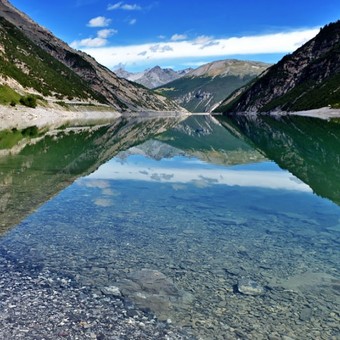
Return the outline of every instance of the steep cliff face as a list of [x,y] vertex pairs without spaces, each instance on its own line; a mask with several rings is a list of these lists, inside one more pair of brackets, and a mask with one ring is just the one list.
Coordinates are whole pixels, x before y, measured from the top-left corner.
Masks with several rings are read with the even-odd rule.
[[[2,34],[0,42],[0,51],[6,56],[6,48],[5,43],[7,39],[6,30],[10,24],[12,32],[11,40],[16,33],[16,29],[27,38],[29,46],[34,46],[35,52],[41,50],[61,64],[67,67],[66,73],[70,71],[87,89],[89,99],[94,99],[111,105],[114,109],[121,110],[138,110],[142,109],[161,110],[179,110],[179,106],[162,96],[157,95],[126,80],[118,78],[115,74],[105,67],[96,62],[93,58],[83,52],[74,50],[64,42],[57,38],[50,32],[33,21],[27,16],[15,8],[6,0],[0,0],[0,11]],[[27,74],[34,67],[26,61],[21,64],[21,60],[16,60],[14,67],[18,68],[18,64]],[[31,53],[25,49],[28,46],[17,46],[25,53]],[[42,80],[45,81],[43,73]]]
[[168,83],[158,88],[157,91],[167,96],[171,99],[176,101],[180,105],[193,112],[209,112],[228,95],[237,89],[243,86],[267,69],[271,65],[266,63],[228,59],[226,60],[221,60],[205,64],[189,72],[184,76],[178,79]]
[[216,111],[221,112],[265,112],[275,110],[281,110],[292,111],[313,109],[331,105],[336,107],[340,105],[340,21],[330,24],[321,29],[319,34],[294,52],[293,54],[285,56],[282,60],[270,68],[256,81],[252,85],[245,88],[226,99]]

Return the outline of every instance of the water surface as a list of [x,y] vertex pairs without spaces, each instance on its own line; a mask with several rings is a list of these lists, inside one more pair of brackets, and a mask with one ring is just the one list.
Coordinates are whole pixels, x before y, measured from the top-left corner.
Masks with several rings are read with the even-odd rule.
[[[59,131],[59,137],[47,137],[15,154],[1,159],[1,187],[11,193],[1,211],[5,232],[0,241],[1,268],[7,281],[12,274],[19,282],[28,276],[44,284],[43,288],[58,291],[71,307],[91,316],[92,320],[82,337],[110,338],[109,325],[101,327],[108,332],[99,335],[97,321],[118,301],[122,302],[121,309],[127,311],[119,322],[129,324],[142,313],[149,321],[152,314],[174,332],[169,338],[234,339],[312,339],[335,339],[339,337],[340,276],[339,271],[340,221],[338,172],[340,127],[335,123],[304,118],[274,119],[222,119],[220,123],[209,117],[191,117],[183,122],[172,122],[159,120],[135,121],[117,121],[114,125],[74,131]],[[24,328],[33,339],[32,326],[13,305],[13,292],[2,296],[1,324],[8,329],[8,311],[13,309],[13,329]],[[54,320],[53,336],[59,337],[61,328],[72,339],[72,317]],[[83,294],[83,300],[96,304],[97,314],[77,300],[69,303],[68,294]],[[19,202],[26,202],[22,197],[29,197],[36,209],[33,213]],[[242,283],[258,289],[253,295],[241,288]],[[16,296],[25,296],[25,291],[20,284]],[[31,181],[18,173],[18,159],[22,174],[29,174]],[[166,338],[160,332],[147,338]],[[75,325],[83,328],[80,316]],[[33,309],[39,321],[39,309]],[[122,333],[121,339],[132,338]],[[11,224],[14,215],[19,218]]]

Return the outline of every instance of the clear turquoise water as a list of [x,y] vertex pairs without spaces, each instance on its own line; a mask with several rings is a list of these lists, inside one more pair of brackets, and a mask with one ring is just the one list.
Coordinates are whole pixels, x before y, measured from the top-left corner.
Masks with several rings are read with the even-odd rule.
[[[312,188],[270,160],[230,165],[208,163],[190,154],[155,160],[134,149],[127,155],[114,157],[88,176],[82,177],[47,202],[2,237],[0,247],[20,264],[21,270],[32,274],[48,271],[71,280],[75,285],[92,287],[100,292],[103,287],[116,286],[140,308],[149,310],[162,320],[166,320],[203,339],[258,339],[290,337],[294,339],[335,339],[339,338],[340,298],[340,209],[338,205],[313,193]],[[132,291],[126,280],[145,269],[153,270],[164,274],[175,287],[175,294],[155,289],[152,293],[141,286]],[[254,280],[265,292],[260,295],[245,295],[238,291],[237,284],[243,278]]]

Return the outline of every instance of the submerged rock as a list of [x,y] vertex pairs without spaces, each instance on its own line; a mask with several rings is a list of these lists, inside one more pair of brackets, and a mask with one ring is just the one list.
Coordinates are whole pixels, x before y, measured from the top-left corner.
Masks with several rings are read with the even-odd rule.
[[110,286],[106,287],[103,287],[101,290],[104,295],[111,295],[115,297],[121,297],[121,293],[118,287],[114,286]]
[[253,296],[260,295],[264,294],[265,290],[264,287],[259,284],[255,281],[250,279],[243,278],[241,279],[240,279],[237,285],[237,288],[240,293],[247,295],[251,295]]
[[181,307],[190,301],[190,295],[178,289],[171,279],[162,273],[156,270],[147,269],[143,269],[131,273],[124,279],[117,283],[123,295],[130,299],[140,308],[145,309],[149,309],[157,315],[158,319],[162,320],[166,320],[173,317],[174,310]]

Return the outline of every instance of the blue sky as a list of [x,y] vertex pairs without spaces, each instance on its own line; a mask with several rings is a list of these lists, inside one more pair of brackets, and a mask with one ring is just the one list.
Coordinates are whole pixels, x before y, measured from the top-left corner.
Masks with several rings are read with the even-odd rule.
[[83,50],[92,55],[100,62],[111,69],[121,66],[130,71],[140,71],[156,65],[178,69],[189,67],[196,67],[204,63],[216,60],[231,58],[276,62],[284,55],[294,50],[317,33],[319,28],[328,23],[340,19],[340,0],[207,0],[131,0],[126,1],[104,0],[60,0],[56,1],[26,0],[11,0],[12,4],[76,49]]

